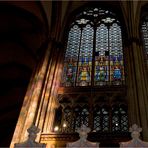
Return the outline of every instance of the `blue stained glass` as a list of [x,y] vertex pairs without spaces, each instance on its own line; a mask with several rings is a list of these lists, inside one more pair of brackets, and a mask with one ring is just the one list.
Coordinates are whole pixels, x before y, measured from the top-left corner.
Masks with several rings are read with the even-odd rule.
[[72,67],[74,66],[70,64],[67,66],[67,74],[66,75],[68,76],[66,77],[67,79],[66,78],[67,82],[73,82],[74,80],[74,74],[76,71],[76,67]]
[[110,81],[113,83],[111,84],[120,85],[124,79],[124,72],[123,57],[122,44],[121,31],[120,26],[116,23],[115,23],[110,27],[109,31],[109,35],[110,49],[110,55],[111,53],[110,60],[110,71],[111,69],[110,74]]
[[112,58],[114,62],[117,60],[117,57],[112,56],[114,57]]
[[80,86],[89,86],[91,83],[91,73],[92,61],[93,45],[93,31],[94,31],[90,24],[86,25],[87,26],[83,28],[82,32],[82,36],[80,50],[79,64],[77,76],[77,85]]
[[95,74],[96,81],[100,80],[101,81],[105,81],[106,77],[106,72],[105,67],[101,66],[96,66],[96,76]]
[[121,61],[122,60],[122,56],[120,55],[117,57],[118,61]]
[[106,83],[108,80],[108,65],[109,67],[108,58],[109,54],[108,45],[108,31],[107,27],[103,24],[100,24],[99,28],[98,26],[97,28],[96,37],[96,41],[95,58],[95,85],[106,85]]
[[115,67],[114,72],[114,74],[113,75],[115,80],[120,80],[122,75],[121,74],[121,70],[117,67]]
[[77,63],[79,50],[80,38],[81,32],[80,28],[76,25],[72,27],[69,33],[68,41],[67,46],[66,54],[65,57],[64,72],[63,76],[64,74],[63,85],[66,86],[74,86],[75,79],[76,75],[77,67]]

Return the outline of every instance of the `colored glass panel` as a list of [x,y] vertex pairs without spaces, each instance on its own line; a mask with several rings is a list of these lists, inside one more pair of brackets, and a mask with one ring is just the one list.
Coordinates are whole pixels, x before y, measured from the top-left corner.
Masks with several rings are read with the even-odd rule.
[[[71,29],[69,33],[67,48],[65,57],[64,68],[64,73],[63,86],[90,86],[92,83],[96,86],[109,85],[122,85],[124,82],[124,72],[123,57],[122,44],[121,27],[116,23],[120,23],[114,18],[115,14],[109,11],[98,8],[92,8],[86,10],[79,14],[78,20],[77,18],[74,23],[79,25],[74,25]],[[93,74],[93,79],[91,78]]]
[[120,26],[116,23],[115,23],[110,27],[109,32],[109,44],[110,60],[110,80],[114,85],[118,85],[122,84],[122,83],[124,79],[124,72],[123,57],[122,44],[121,31]]
[[78,59],[79,49],[80,40],[81,32],[80,28],[76,25],[74,26],[72,26],[74,27],[70,29],[72,30],[70,30],[68,39],[67,48],[65,56],[64,67],[64,77],[63,82],[64,86],[74,86],[75,78],[76,78],[77,64]]
[[82,33],[81,43],[80,50],[78,66],[77,81],[77,86],[87,86],[91,85],[91,76],[92,60],[93,44],[93,31],[94,31],[92,27],[88,24],[89,25],[85,25],[87,26],[83,28]]
[[147,63],[148,66],[148,22],[143,22],[142,26],[142,30],[144,43],[145,52]]
[[108,31],[107,27],[103,24],[101,24],[98,28],[97,26],[96,37],[96,41],[95,58],[95,77],[94,82],[95,80],[95,85],[105,85],[106,83],[109,79],[109,65],[108,67],[109,61],[108,62],[109,58],[108,43]]

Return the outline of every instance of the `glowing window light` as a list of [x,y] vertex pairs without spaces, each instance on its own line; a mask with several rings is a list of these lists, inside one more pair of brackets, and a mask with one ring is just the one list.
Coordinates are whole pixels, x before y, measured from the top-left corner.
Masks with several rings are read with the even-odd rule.
[[56,133],[59,129],[59,127],[57,126],[56,127],[55,125],[54,130]]

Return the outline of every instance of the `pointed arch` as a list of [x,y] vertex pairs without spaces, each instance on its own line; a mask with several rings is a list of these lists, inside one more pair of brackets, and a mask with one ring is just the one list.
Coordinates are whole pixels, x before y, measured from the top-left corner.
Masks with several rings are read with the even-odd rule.
[[87,7],[77,15],[71,24],[69,32],[67,45],[64,63],[63,77],[62,86],[66,87],[77,86],[94,86],[115,85],[123,85],[125,80],[124,75],[124,63],[123,56],[122,35],[121,24],[117,18],[116,14],[106,9],[99,8],[95,7]]

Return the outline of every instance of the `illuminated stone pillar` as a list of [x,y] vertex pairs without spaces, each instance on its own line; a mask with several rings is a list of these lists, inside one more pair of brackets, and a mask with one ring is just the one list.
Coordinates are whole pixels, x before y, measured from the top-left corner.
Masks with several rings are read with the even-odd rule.
[[57,97],[57,93],[60,81],[62,68],[61,59],[62,58],[61,55],[60,51],[61,49],[58,44],[57,42],[56,45],[56,49],[55,47],[49,64],[46,78],[45,83],[43,87],[43,91],[41,99],[41,102],[39,107],[36,121],[36,125],[41,129],[43,133],[50,133],[54,118],[54,112],[56,107],[57,109],[58,104]]
[[11,143],[10,147],[14,147],[14,144],[23,142],[27,139],[28,133],[27,135],[27,130],[32,124],[33,123],[41,130],[37,138],[37,142],[40,142],[40,136],[42,132],[50,132],[50,131],[54,117],[54,109],[59,104],[56,100],[56,96],[59,84],[61,72],[62,65],[61,62],[62,57],[61,54],[61,45],[59,42],[59,35],[61,32],[61,21],[60,23],[61,13],[60,8],[59,8],[62,4],[54,2],[53,5],[52,12],[54,15],[52,22],[50,35],[50,39],[48,43],[48,47],[45,49],[46,51],[44,56],[42,60],[38,65],[32,77],[28,87],[26,95],[24,99],[23,105],[20,113],[16,127]]
[[[25,96],[21,111],[19,117],[14,134],[12,140],[10,147],[13,147],[14,145],[14,143],[19,143],[26,140],[28,135],[27,132],[27,130],[32,124],[33,123],[36,116],[36,113],[40,97],[42,93],[42,86],[44,82],[44,76],[45,78],[48,62],[49,60],[50,50],[47,50],[45,54],[45,56],[42,62],[40,63],[32,76],[30,83],[27,90],[26,96]],[[51,46],[47,47],[50,48],[50,47]]]
[[28,88],[24,101],[19,117],[13,137],[11,145],[12,148],[14,144],[14,143],[18,143],[22,142],[26,140],[28,135],[27,133],[27,129],[34,123],[41,131],[37,138],[38,143],[39,141],[41,132],[48,133],[50,132],[53,123],[54,117],[54,111],[55,109],[58,105],[57,96],[57,92],[59,85],[62,69],[61,59],[62,59],[61,53],[59,50],[61,49],[58,44],[60,44],[54,41],[51,41],[51,43],[48,48],[43,61],[39,66],[40,68],[37,69],[35,75],[32,76],[32,79]]

